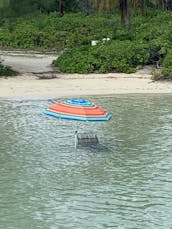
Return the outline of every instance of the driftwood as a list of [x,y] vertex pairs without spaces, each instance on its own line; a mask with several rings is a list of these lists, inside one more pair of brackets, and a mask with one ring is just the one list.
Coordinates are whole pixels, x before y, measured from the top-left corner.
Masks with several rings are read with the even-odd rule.
[[34,73],[34,74],[37,78],[41,80],[44,79],[52,79],[57,78],[56,72],[52,71],[53,72],[46,72]]

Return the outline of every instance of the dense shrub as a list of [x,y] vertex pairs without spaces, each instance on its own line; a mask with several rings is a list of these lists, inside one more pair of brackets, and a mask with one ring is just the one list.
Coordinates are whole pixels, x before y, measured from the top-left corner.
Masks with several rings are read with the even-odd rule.
[[[71,48],[75,46],[87,45],[84,49],[82,47],[65,52],[60,58],[55,61],[55,65],[58,66],[61,71],[66,72],[78,72],[82,73],[95,72],[110,72],[110,71],[131,73],[135,71],[139,65],[148,64],[152,64],[156,67],[162,67],[162,70],[158,71],[160,76],[156,78],[162,78],[163,74],[165,78],[170,78],[171,72],[170,64],[167,66],[167,60],[169,59],[172,40],[172,12],[157,12],[156,14],[152,12],[146,17],[137,16],[133,17],[131,30],[127,33],[117,22],[115,28],[111,20],[111,30],[113,26],[113,33],[109,35],[112,41],[108,44],[100,44],[95,47],[88,46],[90,37],[80,36],[76,37],[72,40],[69,40],[71,44],[67,46]],[[103,36],[100,32],[101,36],[96,38],[101,40]],[[110,27],[110,20],[109,23],[107,27]]]
[[149,54],[148,49],[146,46],[147,45],[137,44],[130,41],[120,41],[116,42],[115,40],[111,42],[101,43],[96,46],[90,47],[92,46],[87,46],[67,51],[57,59],[54,63],[62,72],[67,72],[73,73],[75,72],[80,73],[103,72],[101,73],[110,72],[123,72],[130,73],[135,71],[138,65],[146,64],[149,58]]
[[13,76],[17,75],[17,72],[11,69],[11,67],[7,66],[5,66],[0,63],[0,77],[3,76],[4,77],[9,76]]
[[[53,63],[63,72],[77,72],[81,73],[96,72],[108,72],[112,71],[119,72],[134,72],[138,66],[145,64],[152,64],[162,66],[161,73],[166,78],[171,78],[171,69],[170,64],[167,63],[171,57],[172,31],[172,12],[159,12],[154,10],[149,12],[147,16],[144,17],[140,15],[132,16],[131,27],[130,31],[126,32],[124,27],[120,26],[119,19],[116,15],[112,14],[97,16],[85,16],[84,14],[76,13],[77,14],[72,13],[66,14],[61,18],[58,17],[58,13],[55,12],[48,15],[40,14],[39,13],[35,16],[18,18],[14,21],[4,19],[0,25],[0,47],[4,47],[52,50],[67,50]],[[100,43],[94,47],[90,45],[92,40],[101,40],[105,37],[110,37],[110,43]]]
[[57,13],[52,13],[49,15],[44,15],[40,14],[35,17],[27,18],[21,18],[15,19],[15,23],[6,19],[0,28],[0,46],[3,47],[21,48],[34,49],[44,49],[61,50],[67,48],[77,47],[81,45],[86,45],[90,44],[92,39],[101,39],[106,36],[111,37],[113,32],[112,26],[113,20],[113,14],[109,17],[103,16],[86,16],[82,14],[65,14],[63,18],[59,18]]
[[160,69],[155,69],[155,67],[152,71],[152,78],[151,76],[152,80],[160,80],[164,78],[164,76],[162,74],[162,70]]
[[172,49],[170,50],[169,50],[165,58],[164,58],[162,70],[162,75],[163,73],[164,78],[168,79],[172,79]]

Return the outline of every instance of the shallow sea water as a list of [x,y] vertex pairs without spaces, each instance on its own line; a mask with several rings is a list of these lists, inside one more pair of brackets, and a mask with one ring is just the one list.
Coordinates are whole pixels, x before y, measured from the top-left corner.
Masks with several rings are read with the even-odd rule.
[[43,115],[42,111],[55,101],[50,100],[40,101],[0,101],[0,228],[5,229],[41,228],[60,229],[78,229],[129,228],[133,229],[158,228],[172,228],[172,137],[172,95],[119,95],[112,97],[88,97],[91,101],[105,108],[113,114],[112,120],[106,123],[79,123],[78,127],[80,131],[96,131],[101,144],[95,148],[81,147],[74,149],[74,132],[77,126],[76,122],[60,120]]

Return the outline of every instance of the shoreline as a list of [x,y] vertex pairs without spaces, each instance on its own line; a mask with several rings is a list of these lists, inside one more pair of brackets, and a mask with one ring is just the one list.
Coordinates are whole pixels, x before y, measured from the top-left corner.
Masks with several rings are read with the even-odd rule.
[[70,97],[93,96],[104,96],[126,94],[172,94],[172,82],[166,81],[152,81],[151,78],[151,74],[150,74],[144,70],[141,72],[130,74],[117,73],[99,74],[89,74],[85,75],[79,74],[60,74],[56,73],[56,78],[52,79],[38,79],[35,75],[31,74],[24,73],[23,75],[11,78],[0,78],[0,100],[21,99],[49,99],[61,97]]
[[[0,53],[2,57],[3,63],[10,66],[22,74],[16,77],[0,78],[0,100],[25,99],[50,99],[62,97],[101,96],[128,94],[172,94],[172,82],[168,81],[153,81],[151,78],[152,66],[144,66],[144,68],[139,70],[135,73],[131,74],[118,73],[96,74],[67,74],[57,73],[53,67],[52,64],[53,59],[57,58],[57,54],[37,54],[22,52],[1,52]],[[43,79],[42,76],[45,76],[52,79]]]

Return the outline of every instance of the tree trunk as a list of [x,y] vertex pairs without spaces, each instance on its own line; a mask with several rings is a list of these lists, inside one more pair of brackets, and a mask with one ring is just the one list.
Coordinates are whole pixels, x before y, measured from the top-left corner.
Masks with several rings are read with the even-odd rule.
[[168,10],[168,0],[163,0],[163,10]]
[[146,0],[142,0],[141,3],[141,11],[143,16],[146,16],[147,12],[147,4]]
[[63,9],[63,0],[59,0],[59,16],[62,17],[63,17],[64,14]]
[[131,15],[130,0],[120,0],[120,8],[121,20],[121,24],[125,25],[126,27],[127,32],[130,28],[131,26],[131,19],[130,21]]
[[121,24],[123,24],[124,26],[125,22],[126,8],[126,0],[120,0],[120,10],[121,20]]
[[131,10],[130,1],[128,0],[127,3],[127,10],[126,14],[127,12],[126,19],[126,30],[129,31],[131,27]]

